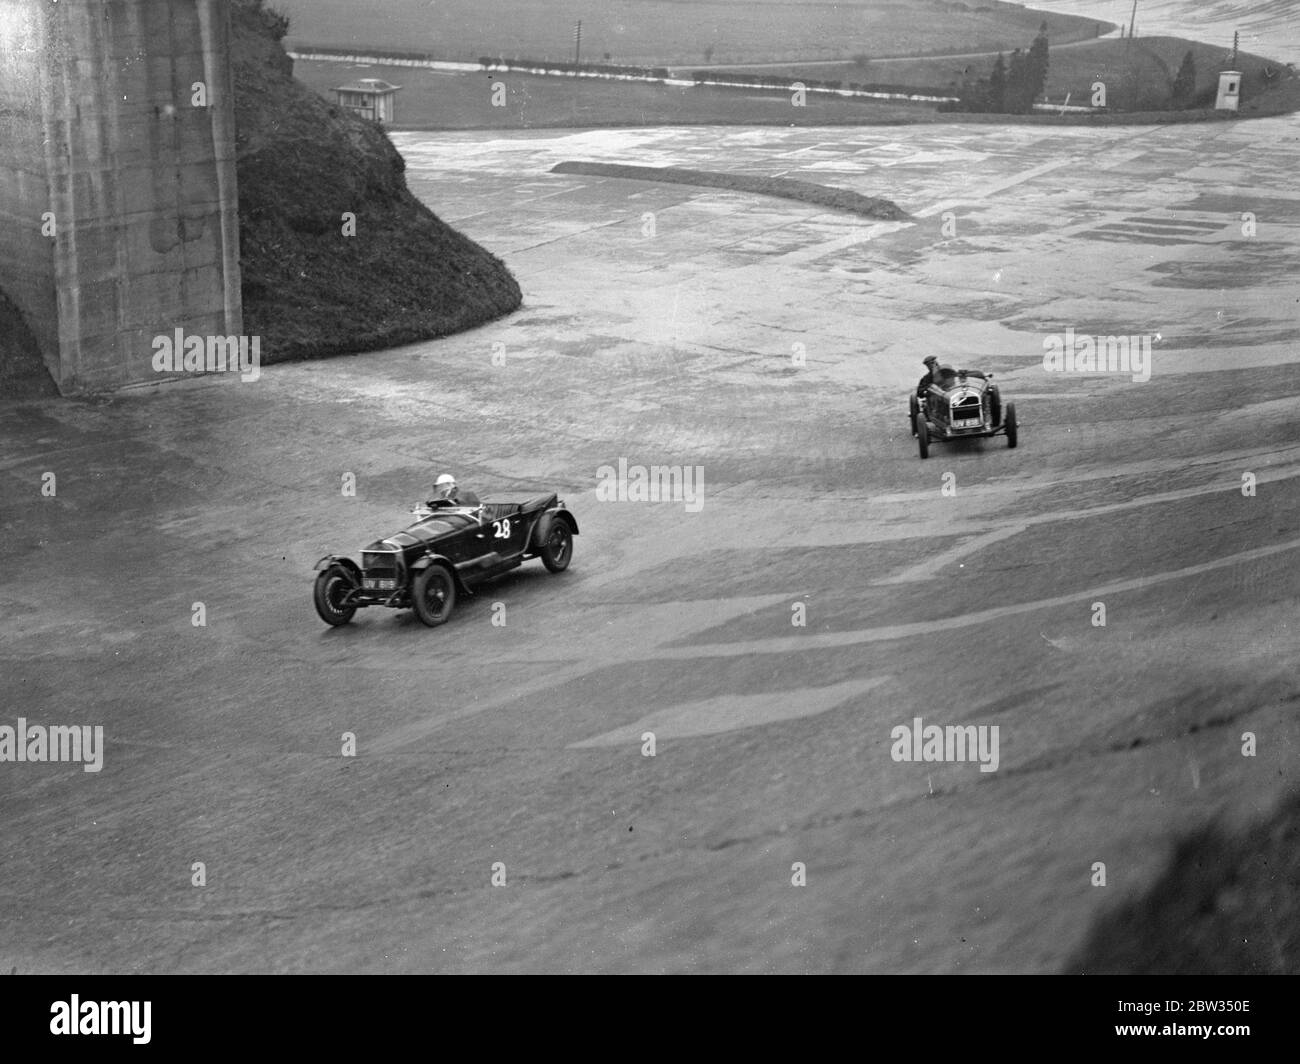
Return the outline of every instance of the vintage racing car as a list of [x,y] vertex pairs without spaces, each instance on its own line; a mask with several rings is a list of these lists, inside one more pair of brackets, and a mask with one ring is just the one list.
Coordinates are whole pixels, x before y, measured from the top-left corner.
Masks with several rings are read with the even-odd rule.
[[406,529],[362,548],[360,566],[348,557],[328,555],[315,564],[314,604],[319,617],[333,627],[347,624],[359,608],[373,605],[413,609],[420,621],[431,627],[447,621],[458,595],[537,556],[551,573],[567,569],[572,555],[572,537],[579,533],[577,522],[555,493],[491,494],[477,506],[459,506],[440,499],[412,511],[419,519]]
[[1008,402],[1003,406],[998,386],[993,383],[990,375],[971,370],[956,370],[940,376],[930,385],[924,397],[919,397],[914,389],[910,398],[909,421],[912,434],[917,440],[920,457],[926,460],[932,442],[949,442],[960,439],[990,437],[1005,433],[1010,448],[1016,447],[1018,428],[1014,403]]

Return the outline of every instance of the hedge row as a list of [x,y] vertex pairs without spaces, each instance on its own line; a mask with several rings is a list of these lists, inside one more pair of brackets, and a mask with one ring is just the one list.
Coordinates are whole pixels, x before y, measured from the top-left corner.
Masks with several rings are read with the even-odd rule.
[[698,70],[691,73],[696,86],[708,83],[723,85],[790,91],[797,85],[802,85],[807,90],[842,91],[910,96],[952,96],[954,89],[885,83],[872,83],[844,82],[837,80],[823,80],[767,74],[747,74],[742,72]]
[[569,73],[585,73],[662,80],[667,80],[670,76],[668,68],[594,63],[578,63],[525,59],[512,59],[480,57],[477,62],[486,69],[507,69],[520,72],[544,73],[558,71]]

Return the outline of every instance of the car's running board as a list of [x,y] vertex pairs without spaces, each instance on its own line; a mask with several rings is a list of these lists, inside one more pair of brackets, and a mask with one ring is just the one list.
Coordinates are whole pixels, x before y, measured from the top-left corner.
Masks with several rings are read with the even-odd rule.
[[486,568],[474,573],[460,573],[462,580],[469,579],[475,588],[506,572],[521,567],[522,559],[515,557],[501,562],[500,564],[490,569]]

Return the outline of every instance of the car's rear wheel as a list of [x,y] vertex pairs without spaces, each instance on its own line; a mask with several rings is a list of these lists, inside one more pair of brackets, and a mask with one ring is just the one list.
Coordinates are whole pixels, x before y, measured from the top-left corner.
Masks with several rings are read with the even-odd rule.
[[412,590],[412,605],[418,619],[427,626],[436,627],[447,621],[455,605],[456,593],[455,582],[451,573],[443,565],[431,565],[416,576]]
[[927,459],[929,452],[930,437],[928,425],[924,418],[919,418],[916,425],[917,431],[917,438],[919,454],[921,459]]
[[1005,425],[1009,448],[1016,448],[1018,440],[1018,426],[1014,403],[1008,403],[1006,407],[1006,412]]
[[354,579],[342,565],[331,565],[316,576],[313,597],[316,610],[321,619],[327,624],[336,627],[348,624],[355,614],[356,607],[342,604],[346,594],[356,587]]
[[554,574],[563,571],[569,566],[572,555],[572,533],[565,519],[548,516],[542,519],[542,525],[538,528],[539,554],[546,569]]
[[913,437],[917,436],[917,423],[919,411],[919,400],[914,391],[910,396],[909,403],[909,420],[910,430]]

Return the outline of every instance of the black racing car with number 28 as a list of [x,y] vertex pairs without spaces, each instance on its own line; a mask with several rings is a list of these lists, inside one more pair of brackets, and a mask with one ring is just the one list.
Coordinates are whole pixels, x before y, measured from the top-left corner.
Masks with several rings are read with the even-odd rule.
[[433,627],[447,622],[458,595],[537,556],[552,574],[565,570],[571,561],[573,536],[579,533],[577,522],[555,493],[499,494],[486,497],[479,506],[458,506],[440,499],[411,511],[420,518],[404,530],[362,548],[360,565],[346,557],[330,555],[317,561],[314,600],[317,613],[326,624],[337,627],[349,623],[357,609],[372,606],[412,609],[423,624]]

